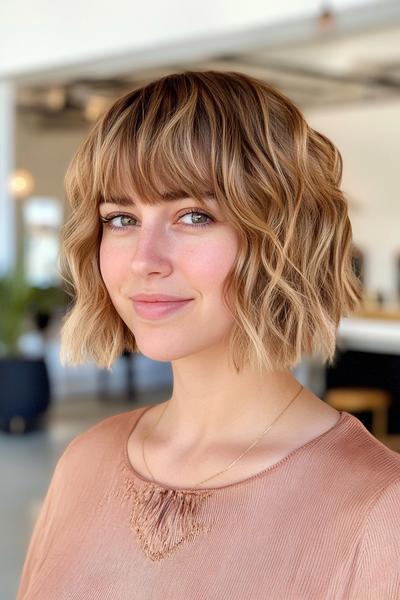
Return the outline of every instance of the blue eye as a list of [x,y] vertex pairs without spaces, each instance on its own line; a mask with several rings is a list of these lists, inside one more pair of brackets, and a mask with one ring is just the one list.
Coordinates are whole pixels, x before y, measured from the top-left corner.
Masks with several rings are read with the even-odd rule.
[[100,219],[105,225],[107,227],[114,230],[119,230],[126,229],[126,223],[123,225],[118,226],[112,223],[117,220],[126,220],[124,219],[136,221],[135,220],[134,218],[127,215],[121,215],[123,214],[119,215],[112,215],[108,217],[101,217]]
[[208,220],[208,222],[204,223],[199,222],[193,223],[187,226],[192,227],[205,227],[211,224],[210,221],[212,222],[212,218],[207,214],[199,211],[192,211],[194,210],[186,212],[179,218],[182,218],[189,215],[196,215],[196,217],[200,216],[201,217],[206,217]]
[[[122,214],[116,214],[105,217],[100,217],[101,222],[110,229],[114,230],[121,231],[135,225],[136,219],[130,215]],[[196,210],[190,210],[179,216],[179,220],[186,216],[195,214],[196,218],[201,217],[205,217],[209,222],[197,222],[189,224],[185,223],[184,224],[185,227],[206,227],[210,225],[213,220],[211,216],[204,212]],[[119,221],[120,225],[117,225],[114,223]]]

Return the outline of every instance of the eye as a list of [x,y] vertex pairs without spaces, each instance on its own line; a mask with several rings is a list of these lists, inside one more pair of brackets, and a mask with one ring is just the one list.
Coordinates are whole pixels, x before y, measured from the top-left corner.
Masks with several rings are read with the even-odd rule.
[[[100,217],[101,221],[107,228],[118,231],[122,231],[130,227],[135,227],[137,220],[132,216],[125,214],[112,214],[105,217]],[[208,227],[214,220],[211,216],[204,212],[192,209],[179,216],[179,221],[185,217],[190,217],[191,223],[182,223],[186,227]],[[207,222],[200,222],[202,218]]]
[[[129,221],[135,221],[137,220],[128,215],[120,214],[115,215],[111,215],[106,217],[100,217],[101,222],[105,224],[105,226],[111,229],[116,230],[120,230],[125,229],[132,224],[126,222]],[[116,225],[117,221],[121,224]]]
[[[194,215],[196,216],[195,220],[196,222],[195,223],[187,224],[184,223],[185,226],[194,227],[205,227],[210,225],[213,220],[212,217],[207,214],[208,213],[201,212],[197,210],[190,210],[181,215],[179,220],[183,218],[184,217],[188,216],[192,217]],[[204,217],[209,220],[207,221],[209,222],[198,222],[198,217],[202,218]]]

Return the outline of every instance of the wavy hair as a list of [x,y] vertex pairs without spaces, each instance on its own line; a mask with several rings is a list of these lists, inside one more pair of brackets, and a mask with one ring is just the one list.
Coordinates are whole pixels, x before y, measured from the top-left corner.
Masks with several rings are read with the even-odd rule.
[[308,125],[302,113],[288,98],[266,82],[238,72],[185,71],[160,78],[119,98],[94,126],[73,157],[65,177],[65,187],[70,207],[70,215],[62,230],[61,274],[69,285],[73,300],[65,316],[61,332],[61,361],[75,366],[91,358],[98,366],[110,368],[123,351],[139,352],[134,336],[114,308],[100,273],[99,250],[102,233],[98,207],[103,200],[136,196],[145,204],[165,202],[165,195],[183,191],[203,204],[204,194],[211,192],[238,233],[240,246],[234,266],[225,282],[224,298],[234,318],[229,344],[230,356],[237,371],[246,363],[260,370],[280,370],[294,367],[305,354],[317,354],[331,365],[334,360],[337,328],[341,317],[349,314],[361,300],[361,285],[352,268],[352,234],[346,199],[341,189],[342,157],[331,141]]

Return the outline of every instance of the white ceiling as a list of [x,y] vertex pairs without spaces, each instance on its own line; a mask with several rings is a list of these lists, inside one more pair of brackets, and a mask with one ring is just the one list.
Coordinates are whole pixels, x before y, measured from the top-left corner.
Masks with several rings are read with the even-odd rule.
[[[176,70],[193,69],[210,69],[243,71],[265,79],[274,84],[300,106],[304,108],[348,102],[364,102],[400,96],[400,2],[392,3],[381,2],[369,7],[369,11],[362,7],[343,13],[334,15],[329,25],[323,28],[317,19],[283,24],[270,31],[255,31],[253,43],[238,44],[238,50],[185,60],[150,68],[133,68],[129,60],[95,65],[82,77],[82,72],[75,77],[71,74],[67,77],[61,73],[58,79],[52,73],[52,83],[19,86],[17,98],[21,110],[34,112],[43,125],[78,125],[82,120],[82,110],[92,98],[104,98],[109,102],[122,93],[155,78]],[[51,86],[64,93],[64,103],[60,100],[58,109],[48,107],[46,101]]]

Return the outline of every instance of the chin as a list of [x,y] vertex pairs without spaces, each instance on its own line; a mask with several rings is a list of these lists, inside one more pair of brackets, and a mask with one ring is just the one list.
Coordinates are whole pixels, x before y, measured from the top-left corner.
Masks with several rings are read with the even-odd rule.
[[[145,332],[141,335],[135,335],[135,340],[139,351],[143,355],[152,360],[163,362],[169,362],[176,361],[201,352],[206,348],[210,346],[210,340],[203,340],[203,344],[198,338],[201,336],[193,331],[188,331],[186,327],[180,333],[176,331],[172,334],[159,334],[159,332]],[[195,344],[196,336],[198,341]]]
[[161,362],[171,362],[183,358],[189,354],[182,352],[175,352],[171,351],[171,348],[166,348],[164,349],[160,347],[157,348],[151,347],[145,344],[144,345],[137,343],[138,349],[142,355],[146,357],[151,360]]

